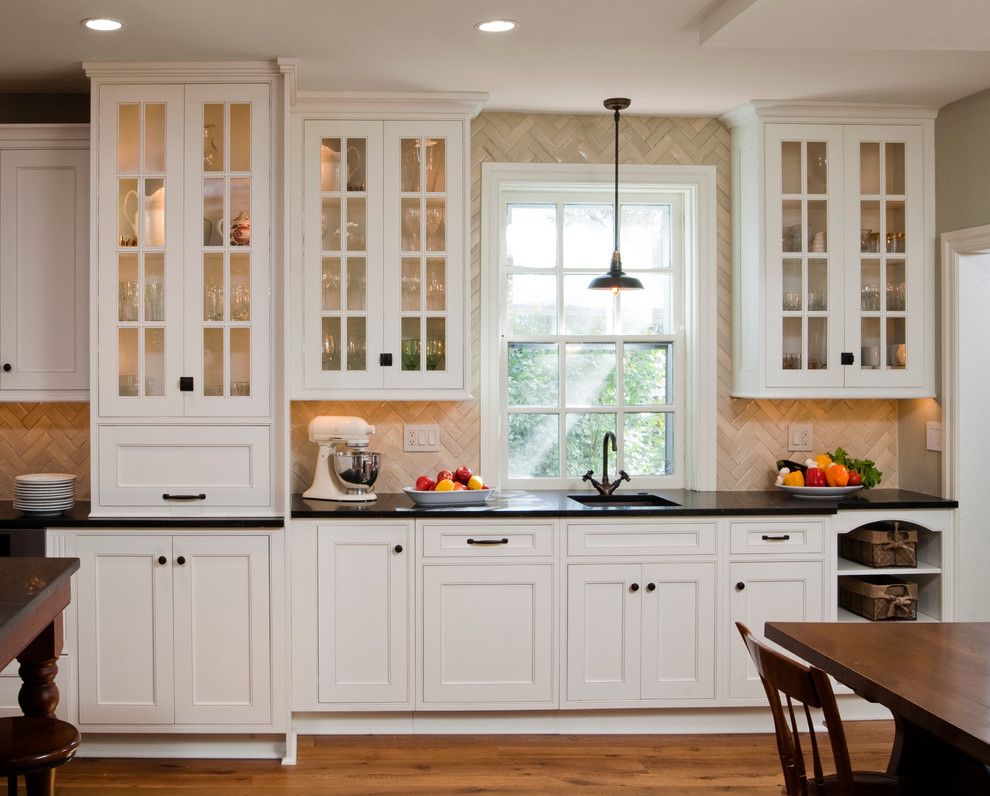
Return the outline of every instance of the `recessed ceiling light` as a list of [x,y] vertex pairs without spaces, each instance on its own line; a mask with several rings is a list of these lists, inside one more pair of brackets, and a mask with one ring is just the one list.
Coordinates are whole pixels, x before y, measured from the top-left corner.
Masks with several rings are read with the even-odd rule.
[[110,18],[89,18],[82,20],[81,24],[91,30],[105,32],[120,30],[123,26],[123,22]]
[[506,32],[512,30],[518,25],[514,20],[500,19],[496,19],[477,23],[475,28],[483,32],[493,32],[491,33]]

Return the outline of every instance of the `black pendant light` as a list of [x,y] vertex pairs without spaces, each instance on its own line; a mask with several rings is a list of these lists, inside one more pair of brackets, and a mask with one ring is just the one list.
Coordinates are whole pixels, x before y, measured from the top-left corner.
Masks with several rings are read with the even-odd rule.
[[621,290],[636,289],[643,289],[643,285],[639,279],[623,273],[619,248],[619,229],[620,225],[619,210],[619,131],[620,111],[629,107],[631,103],[628,98],[611,98],[605,100],[603,104],[606,109],[614,111],[615,129],[615,167],[614,232],[614,249],[609,269],[607,273],[592,280],[588,287],[595,290],[608,290],[615,294]]

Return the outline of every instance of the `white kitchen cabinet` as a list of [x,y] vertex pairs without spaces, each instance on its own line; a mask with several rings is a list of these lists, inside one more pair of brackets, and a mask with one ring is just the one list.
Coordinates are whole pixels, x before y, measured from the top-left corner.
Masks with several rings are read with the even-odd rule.
[[0,401],[88,400],[89,368],[88,320],[89,316],[88,276],[89,206],[89,130],[87,125],[29,126],[0,126]]
[[133,533],[117,530],[106,534],[77,534],[71,544],[81,563],[77,581],[79,721],[83,726],[270,725],[273,720],[270,542],[268,535],[208,534]]
[[933,111],[865,106],[831,110],[813,105],[752,104],[727,116],[733,139],[734,242],[734,396],[758,398],[846,397],[877,398],[927,397],[934,394],[934,172]]

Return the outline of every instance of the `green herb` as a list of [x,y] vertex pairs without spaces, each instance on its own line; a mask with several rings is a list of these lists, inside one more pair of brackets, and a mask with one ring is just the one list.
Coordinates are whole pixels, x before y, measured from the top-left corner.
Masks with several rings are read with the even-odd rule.
[[873,488],[879,484],[883,473],[876,468],[876,463],[872,460],[852,458],[842,447],[837,447],[835,453],[828,453],[833,462],[844,465],[850,470],[855,471],[860,474],[863,486],[867,488]]

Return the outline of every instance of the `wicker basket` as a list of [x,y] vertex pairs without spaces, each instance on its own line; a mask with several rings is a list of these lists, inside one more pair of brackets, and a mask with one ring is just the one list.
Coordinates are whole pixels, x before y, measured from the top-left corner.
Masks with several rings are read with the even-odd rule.
[[858,562],[871,567],[917,567],[917,553],[918,533],[917,529],[902,529],[898,521],[877,526],[860,528],[840,535],[840,555],[845,559]]
[[917,583],[890,576],[878,576],[839,577],[839,606],[872,621],[897,620],[917,620]]

